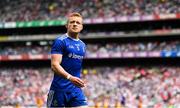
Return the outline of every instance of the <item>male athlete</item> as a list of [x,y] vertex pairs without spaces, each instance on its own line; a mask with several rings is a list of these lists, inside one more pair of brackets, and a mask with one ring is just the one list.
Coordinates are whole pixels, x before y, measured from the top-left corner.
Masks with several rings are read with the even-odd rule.
[[86,98],[81,88],[85,86],[85,82],[84,81],[80,79],[80,75],[82,60],[85,55],[86,46],[85,45],[79,38],[79,33],[83,28],[83,20],[82,16],[78,13],[73,13],[69,15],[68,20],[66,25],[67,31],[67,33],[55,39],[55,40],[52,46],[51,53],[51,67],[54,72],[54,77],[48,94],[47,105],[49,107],[70,107],[87,108],[87,103]]

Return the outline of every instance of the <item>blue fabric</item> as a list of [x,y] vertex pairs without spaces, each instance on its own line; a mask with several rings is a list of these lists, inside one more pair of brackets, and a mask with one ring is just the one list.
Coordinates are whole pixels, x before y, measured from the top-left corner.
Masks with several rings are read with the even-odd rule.
[[52,107],[72,107],[83,106],[87,105],[86,97],[85,96],[83,92],[80,88],[75,90],[76,91],[69,92],[59,91],[56,89],[51,88],[51,90],[49,92],[48,96],[47,105],[49,108]]
[[[85,55],[86,45],[80,40],[75,40],[69,37],[65,34],[65,35],[59,37],[55,39],[55,40],[52,46],[51,53],[52,54],[62,54],[62,61],[60,65],[64,68],[66,72],[70,73],[72,75],[80,78],[80,76],[82,65],[82,60]],[[65,78],[62,77],[58,75],[54,74],[54,77],[51,86],[52,86],[62,91],[72,91],[77,88],[75,85]]]

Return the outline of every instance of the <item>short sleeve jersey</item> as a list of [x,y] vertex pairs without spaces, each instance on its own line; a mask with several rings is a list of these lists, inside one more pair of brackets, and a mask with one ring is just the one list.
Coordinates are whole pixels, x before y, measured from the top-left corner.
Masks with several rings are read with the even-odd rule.
[[[70,37],[66,34],[65,34],[61,36],[60,36],[54,40],[51,50],[51,54],[62,54],[62,61],[60,65],[65,69],[65,71],[74,76],[79,77],[80,77],[81,70],[82,66],[82,59],[83,59],[85,55],[86,47],[85,43],[83,42],[79,39],[74,39]],[[77,88],[74,84],[65,78],[60,76],[55,73],[54,76],[51,86],[51,87],[56,88],[63,91],[68,91],[73,90]]]

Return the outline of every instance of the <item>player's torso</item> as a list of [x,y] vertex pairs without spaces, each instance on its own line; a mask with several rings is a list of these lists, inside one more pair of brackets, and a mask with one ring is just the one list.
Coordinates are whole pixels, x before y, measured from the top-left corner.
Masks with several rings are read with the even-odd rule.
[[61,64],[65,70],[69,72],[71,74],[79,77],[80,76],[80,72],[83,58],[84,58],[85,54],[85,44],[80,40],[74,40],[68,37],[68,38],[65,39],[64,42],[65,45],[63,53],[62,62]]
[[85,54],[85,44],[81,43],[83,42],[79,40],[73,40],[69,38],[68,37],[65,41],[65,46],[67,47],[65,47],[63,56],[73,59],[75,59],[82,60]]
[[[60,52],[62,55],[62,60],[60,65],[65,69],[65,71],[69,73],[74,76],[79,77],[80,77],[81,70],[82,66],[82,59],[84,58],[85,54],[85,49],[86,47],[84,43],[80,40],[74,40],[69,37],[68,38],[65,34],[64,36],[58,37],[56,41],[56,43],[60,43],[56,45],[55,48],[60,48],[60,51],[58,53]],[[75,90],[77,87],[68,80],[66,78],[59,76],[61,75],[54,74],[54,77],[51,88],[65,91],[70,90],[68,91]]]

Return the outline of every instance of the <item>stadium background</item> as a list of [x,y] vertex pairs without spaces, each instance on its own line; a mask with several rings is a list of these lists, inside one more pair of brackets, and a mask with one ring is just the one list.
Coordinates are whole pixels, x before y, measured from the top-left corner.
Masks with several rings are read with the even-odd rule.
[[60,0],[30,0],[4,0],[0,2],[1,9],[0,10],[0,107],[41,107],[45,106],[49,87],[53,74],[50,68],[50,47],[55,37],[66,32],[64,25],[66,21],[65,18],[69,12],[80,12],[84,17],[84,29],[80,35],[82,40],[87,44],[87,54],[83,63],[82,78],[87,81],[87,86],[84,90],[88,98],[89,106],[97,108],[105,107],[132,108],[180,108],[180,96],[180,66],[180,35],[180,0],[115,0],[68,0],[64,1]]

